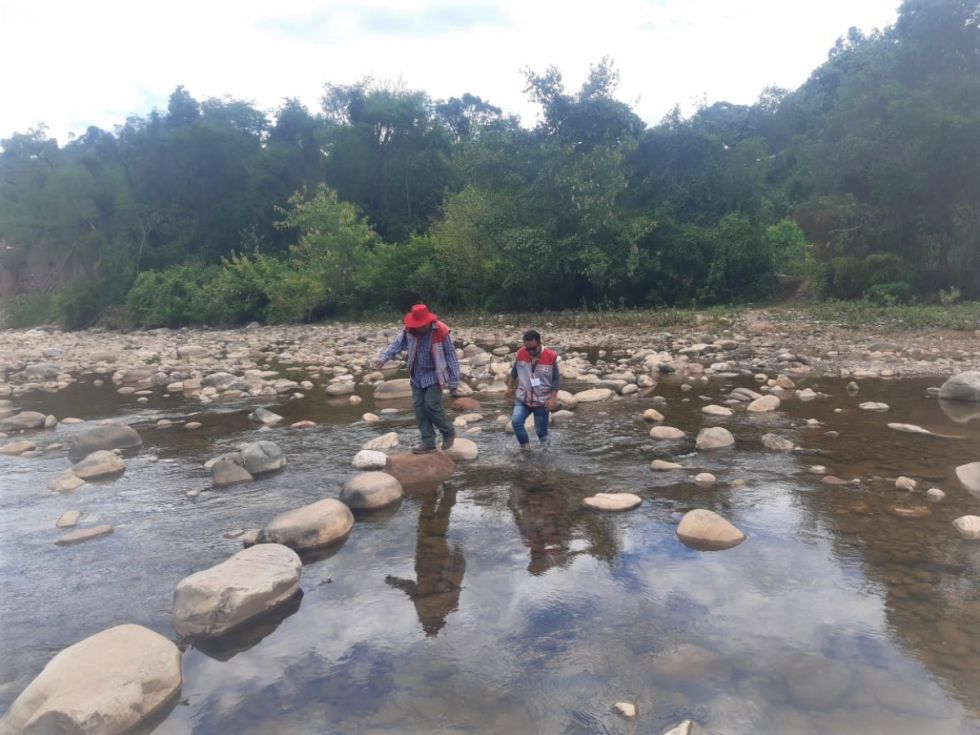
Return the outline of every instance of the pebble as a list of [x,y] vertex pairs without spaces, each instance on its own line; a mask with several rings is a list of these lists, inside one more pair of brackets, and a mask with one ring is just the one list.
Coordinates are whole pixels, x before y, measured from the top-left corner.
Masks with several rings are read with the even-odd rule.
[[185,424],[184,427],[187,430],[196,430],[202,428],[203,424],[196,421],[192,421]]
[[81,514],[79,510],[70,510],[64,512],[58,519],[56,522],[56,528],[67,528],[74,527],[77,523]]
[[637,715],[637,708],[635,704],[624,702],[618,702],[613,705],[613,710],[621,716],[627,719],[635,719]]
[[703,487],[709,487],[714,485],[717,480],[714,474],[704,472],[697,474],[694,479],[695,483]]

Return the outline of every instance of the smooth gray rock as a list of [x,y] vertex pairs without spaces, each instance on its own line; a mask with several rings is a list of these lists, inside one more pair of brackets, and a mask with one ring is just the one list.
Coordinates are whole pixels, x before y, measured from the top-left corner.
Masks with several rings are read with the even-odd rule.
[[325,499],[278,515],[256,534],[256,543],[278,543],[297,550],[312,549],[329,545],[345,538],[352,528],[354,521],[352,512],[348,506],[336,499]]
[[0,431],[6,432],[36,429],[44,427],[47,416],[44,414],[32,411],[25,411],[4,419],[0,421]]
[[138,432],[126,425],[109,424],[89,430],[81,434],[74,439],[68,451],[68,457],[73,461],[77,461],[99,450],[127,450],[141,447],[143,442]]
[[212,465],[211,470],[213,487],[220,488],[242,483],[253,481],[253,476],[241,465],[231,461],[221,460]]
[[950,378],[940,387],[939,398],[946,400],[966,402],[980,402],[980,371],[969,371],[961,373]]
[[279,446],[273,442],[267,441],[259,441],[248,444],[240,453],[242,462],[246,470],[253,476],[277,471],[285,467],[287,463],[285,456]]
[[389,380],[379,384],[375,389],[373,397],[377,400],[387,400],[412,397],[412,390],[410,380],[406,378],[400,379]]
[[730,431],[722,427],[709,427],[700,430],[696,440],[696,449],[704,451],[732,447],[735,443],[734,438]]
[[100,450],[92,453],[72,467],[72,472],[78,477],[86,481],[114,476],[122,473],[125,469],[125,464],[121,458],[113,452],[106,450]]

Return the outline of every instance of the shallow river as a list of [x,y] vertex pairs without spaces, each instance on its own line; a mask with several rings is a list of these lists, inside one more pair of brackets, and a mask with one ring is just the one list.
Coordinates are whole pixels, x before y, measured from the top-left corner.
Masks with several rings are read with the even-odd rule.
[[[305,562],[299,603],[205,650],[186,649],[181,699],[154,728],[154,733],[659,733],[689,717],[699,733],[980,733],[980,545],[959,540],[951,521],[980,507],[955,479],[954,466],[980,458],[980,422],[952,423],[925,390],[941,381],[863,382],[859,397],[846,396],[843,380],[818,381],[834,398],[805,403],[790,399],[776,414],[713,420],[702,416],[703,395],[720,404],[733,384],[756,385],[742,379],[707,383],[686,394],[664,382],[652,394],[667,398],[666,423],[689,431],[687,440],[654,443],[640,415],[652,396],[582,406],[555,434],[550,452],[517,453],[515,440],[493,421],[506,407],[499,395],[483,401],[479,460],[462,465],[442,488],[410,491],[395,510],[360,520],[343,546]],[[260,431],[248,423],[249,402],[210,405],[157,394],[144,407],[87,377],[60,393],[23,395],[19,407],[87,420],[30,437],[42,448],[109,417],[134,424],[146,441],[121,478],[60,496],[45,487],[69,463],[61,450],[30,459],[0,457],[0,621],[0,712],[5,709],[57,651],[120,622],[140,623],[176,640],[170,624],[171,597],[178,580],[240,551],[241,542],[225,532],[258,527],[278,513],[337,493],[362,442],[394,429],[408,445],[418,438],[409,409],[366,425],[359,415],[379,408],[366,391],[361,406],[329,405],[318,391],[303,399],[264,404],[291,420],[313,419],[314,429]],[[281,444],[290,466],[275,477],[212,492],[203,461],[259,437]],[[681,514],[698,506],[720,512],[749,536],[740,547],[718,553],[685,548],[673,533]],[[74,546],[56,547],[55,520],[69,507],[84,511],[81,527],[111,522],[114,535]],[[645,501],[624,515],[580,511],[581,497],[610,489],[634,490]],[[692,440],[700,426],[725,425],[737,437],[735,450],[695,454]],[[809,451],[779,455],[763,449],[758,437],[769,430],[792,439]],[[885,428],[888,421],[915,423],[962,440],[904,434]],[[636,702],[641,713],[635,722],[623,720],[609,709],[618,701]],[[807,468],[815,463],[856,484],[828,485]],[[163,418],[202,421],[200,431],[154,427]],[[648,466],[655,457],[681,462],[690,470],[655,473]],[[897,474],[917,478],[920,491],[910,497],[894,489]],[[871,399],[892,405],[887,414],[861,412],[856,404]],[[927,517],[903,518],[890,512],[893,507],[929,507]],[[718,485],[701,489],[691,480],[698,470],[717,474]],[[927,503],[922,491],[933,486],[948,493],[942,503]]]

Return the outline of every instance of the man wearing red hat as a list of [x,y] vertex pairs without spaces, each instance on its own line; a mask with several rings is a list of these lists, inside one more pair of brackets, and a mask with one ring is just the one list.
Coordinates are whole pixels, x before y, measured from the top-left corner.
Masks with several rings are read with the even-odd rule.
[[460,374],[458,358],[450,336],[450,329],[431,312],[425,304],[416,304],[404,318],[405,328],[380,356],[377,362],[378,369],[404,350],[408,352],[408,371],[412,388],[413,406],[422,441],[420,446],[412,450],[416,454],[436,452],[435,429],[439,430],[443,438],[441,448],[446,451],[454,444],[455,432],[452,424],[445,415],[442,404],[442,388],[447,387],[451,390],[458,388]]

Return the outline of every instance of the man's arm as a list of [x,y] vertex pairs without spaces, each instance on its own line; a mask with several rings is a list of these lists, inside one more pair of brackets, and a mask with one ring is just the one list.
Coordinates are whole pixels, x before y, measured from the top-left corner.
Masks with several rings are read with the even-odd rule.
[[449,377],[449,386],[450,390],[458,389],[460,380],[460,367],[456,351],[451,338],[447,337],[443,342],[443,346]]
[[386,363],[394,358],[398,354],[407,349],[406,340],[406,335],[403,329],[398,337],[388,346],[378,359],[376,365],[379,368]]
[[557,394],[560,389],[560,371],[557,361],[553,364],[552,371],[552,393],[545,407],[550,411],[553,411],[557,405]]
[[516,361],[512,367],[511,371],[506,380],[507,389],[505,392],[505,399],[511,399],[514,395],[517,383],[517,372]]

